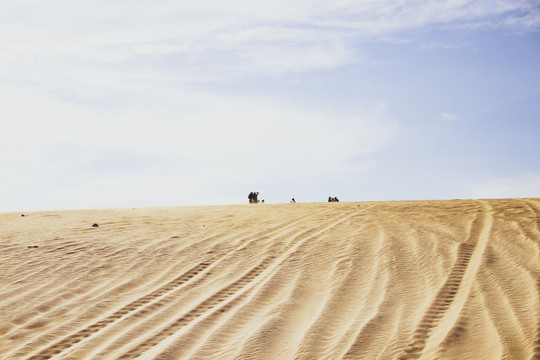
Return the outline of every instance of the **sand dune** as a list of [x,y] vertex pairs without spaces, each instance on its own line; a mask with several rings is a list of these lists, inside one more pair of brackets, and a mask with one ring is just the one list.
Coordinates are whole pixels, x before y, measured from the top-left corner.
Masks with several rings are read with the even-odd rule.
[[540,359],[540,199],[477,200],[290,204],[35,212],[20,214],[0,213],[0,302],[1,306],[0,351],[2,359],[452,359]]

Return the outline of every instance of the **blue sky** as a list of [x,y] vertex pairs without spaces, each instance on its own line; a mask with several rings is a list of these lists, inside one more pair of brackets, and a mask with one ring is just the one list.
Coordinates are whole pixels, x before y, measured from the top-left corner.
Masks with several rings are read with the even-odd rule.
[[52,1],[26,1],[0,3],[0,199],[0,211],[221,204],[243,204],[249,191],[259,191],[267,203],[288,202],[292,196],[301,202],[325,201],[330,196],[338,196],[342,201],[522,197],[540,197],[540,6],[540,2],[519,0],[377,1],[275,1],[264,5],[246,1],[219,2],[215,1]]

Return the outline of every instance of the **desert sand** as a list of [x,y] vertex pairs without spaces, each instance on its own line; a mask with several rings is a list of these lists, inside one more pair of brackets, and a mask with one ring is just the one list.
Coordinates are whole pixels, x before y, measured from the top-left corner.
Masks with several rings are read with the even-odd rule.
[[428,359],[540,359],[540,199],[501,199],[493,200],[469,200],[283,204],[59,211],[0,214],[0,351],[2,359]]

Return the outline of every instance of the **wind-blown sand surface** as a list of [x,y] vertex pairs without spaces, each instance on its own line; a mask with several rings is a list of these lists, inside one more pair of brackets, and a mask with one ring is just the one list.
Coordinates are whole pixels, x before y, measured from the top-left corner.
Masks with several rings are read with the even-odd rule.
[[34,212],[24,214],[0,213],[0,306],[0,355],[2,359],[465,359],[540,359],[540,199],[506,199],[502,200],[471,200],[288,204]]

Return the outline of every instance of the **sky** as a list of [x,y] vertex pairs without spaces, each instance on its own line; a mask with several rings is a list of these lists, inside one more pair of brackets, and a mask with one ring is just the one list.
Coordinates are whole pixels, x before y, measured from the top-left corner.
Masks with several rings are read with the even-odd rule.
[[317,202],[336,196],[342,201],[365,201],[540,197],[540,0],[411,0],[357,0],[191,1],[18,0],[0,2],[0,212],[62,209],[247,204],[250,191],[258,191],[266,203]]

